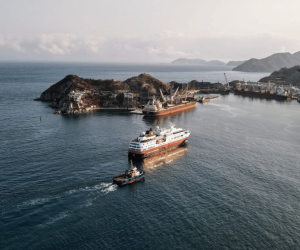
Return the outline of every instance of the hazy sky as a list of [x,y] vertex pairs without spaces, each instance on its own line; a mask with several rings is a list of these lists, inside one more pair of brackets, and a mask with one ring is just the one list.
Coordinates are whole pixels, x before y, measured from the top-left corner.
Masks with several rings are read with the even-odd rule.
[[180,57],[210,60],[218,59],[226,62],[230,60],[241,60],[253,58],[262,58],[278,52],[293,52],[300,51],[300,0],[158,0],[49,0],[45,1],[37,0],[0,0],[0,60],[87,61],[112,62],[170,62]]

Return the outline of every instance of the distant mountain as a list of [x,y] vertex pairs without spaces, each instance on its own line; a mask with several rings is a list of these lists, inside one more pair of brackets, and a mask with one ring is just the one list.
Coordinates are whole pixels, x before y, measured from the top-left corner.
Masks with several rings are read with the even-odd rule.
[[247,61],[245,60],[243,61],[230,61],[225,65],[230,66],[235,66],[235,67],[240,65],[245,62]]
[[188,65],[225,65],[227,64],[223,62],[218,60],[214,60],[208,61],[201,59],[194,59],[181,58],[177,59],[170,63],[173,63],[171,64]]
[[[296,86],[300,86],[300,65],[298,65],[291,68],[283,68],[277,71],[275,71],[269,76],[263,78],[258,81],[263,82],[273,81],[278,84],[291,84]],[[300,55],[300,54],[298,51],[299,55]]]
[[294,58],[297,58],[295,59],[300,60],[300,51],[298,52],[297,52],[293,54]]
[[282,68],[289,68],[300,64],[300,51],[293,54],[289,53],[277,53],[270,56],[266,58],[261,59],[257,59],[253,58],[232,69],[234,71],[255,72],[269,72],[276,71]]
[[212,60],[207,62],[209,66],[210,65],[225,65],[227,64],[223,62],[218,60]]
[[207,61],[200,59],[190,59],[184,58],[181,58],[177,59],[170,63],[175,64],[183,64],[198,65],[206,65],[207,63]]

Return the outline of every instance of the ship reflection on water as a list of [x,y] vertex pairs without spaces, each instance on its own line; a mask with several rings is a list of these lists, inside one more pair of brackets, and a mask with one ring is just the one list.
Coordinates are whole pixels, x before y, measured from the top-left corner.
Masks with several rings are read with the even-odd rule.
[[150,157],[143,159],[140,163],[143,167],[145,169],[151,169],[168,164],[181,157],[185,154],[188,148],[187,146],[183,146],[172,150]]

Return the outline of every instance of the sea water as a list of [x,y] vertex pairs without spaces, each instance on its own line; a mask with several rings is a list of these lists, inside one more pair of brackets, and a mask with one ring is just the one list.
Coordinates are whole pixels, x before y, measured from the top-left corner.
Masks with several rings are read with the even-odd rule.
[[[53,110],[44,102],[32,101],[43,91],[69,74],[75,74],[83,78],[123,80],[146,72],[166,83],[173,80],[183,83],[193,80],[225,83],[224,72],[229,80],[258,80],[268,74],[235,72],[225,66],[203,66],[112,64],[48,63],[0,63],[0,70],[0,233],[1,249],[205,249],[298,249],[300,242],[300,154],[300,105],[295,101],[268,100],[230,95],[221,96],[204,104],[197,104],[195,109],[161,118],[151,118],[115,111],[99,111],[77,116],[53,115]],[[141,132],[153,126],[167,127],[170,122],[191,131],[187,148],[177,156],[159,164],[144,164],[140,162],[134,163],[146,172],[146,181],[119,188],[112,183],[112,178],[124,172],[129,166],[127,155],[129,142]]]

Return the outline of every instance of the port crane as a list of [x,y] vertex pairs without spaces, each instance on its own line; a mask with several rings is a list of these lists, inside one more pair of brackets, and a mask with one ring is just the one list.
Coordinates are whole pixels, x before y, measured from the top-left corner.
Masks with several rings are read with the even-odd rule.
[[[170,103],[172,104],[173,101],[176,96],[177,93],[179,89],[179,87],[178,87],[173,95],[172,94],[172,87],[170,90]],[[164,103],[165,101],[166,103],[167,99],[163,94],[161,90],[162,89],[159,89],[160,91],[161,96],[163,100]]]
[[161,96],[163,100],[164,103],[166,100],[166,99],[163,94],[161,90],[162,89],[159,89],[160,91]]
[[227,87],[229,90],[229,85],[225,72],[224,75]]

